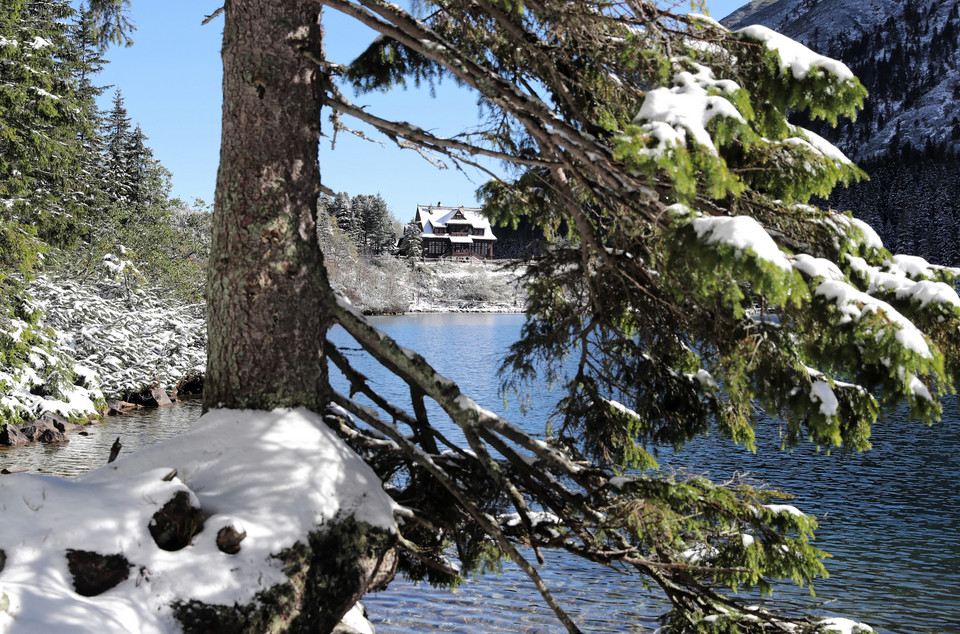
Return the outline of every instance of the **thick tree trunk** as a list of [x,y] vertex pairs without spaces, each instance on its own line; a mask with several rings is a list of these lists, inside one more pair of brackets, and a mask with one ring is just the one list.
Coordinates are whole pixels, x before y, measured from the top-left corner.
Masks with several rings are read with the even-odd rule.
[[[318,161],[320,92],[316,66],[300,52],[305,49],[320,51],[319,4],[309,0],[226,0],[223,46],[223,126],[208,278],[208,357],[203,409],[225,408],[269,410],[278,407],[305,407],[321,413],[331,396],[322,341],[333,320],[329,307],[331,295],[316,234],[317,197],[321,186]],[[290,582],[258,595],[256,606],[221,606],[192,602],[179,605],[177,615],[185,632],[330,631],[364,592],[386,583],[394,574],[396,534],[347,517],[318,527],[293,548],[278,554]]]
[[320,183],[318,159],[320,92],[316,66],[299,52],[305,48],[318,50],[321,36],[317,3],[304,0],[227,0],[223,41],[223,125],[208,281],[208,356],[204,408],[270,409],[280,406],[303,406],[319,411],[330,399],[322,341],[332,319],[323,302],[328,286],[315,231],[317,197]]

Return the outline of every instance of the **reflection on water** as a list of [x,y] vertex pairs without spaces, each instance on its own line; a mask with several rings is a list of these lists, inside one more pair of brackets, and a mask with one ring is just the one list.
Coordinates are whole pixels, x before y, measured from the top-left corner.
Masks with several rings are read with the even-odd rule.
[[[478,579],[468,579],[454,591],[433,588],[425,584],[416,584],[397,578],[385,591],[365,596],[364,603],[378,634],[418,632],[459,632],[464,634],[482,632],[565,632],[526,575],[510,562],[505,562],[503,575],[488,574]],[[668,609],[665,603],[656,593],[647,591],[638,577],[624,574],[556,551],[544,551],[545,561],[541,574],[553,594],[584,632],[650,632],[658,626],[657,615]],[[524,553],[530,561],[535,561],[531,553]]]
[[[859,455],[825,455],[806,445],[789,452],[778,451],[778,423],[773,420],[762,421],[758,433],[758,454],[752,455],[715,438],[699,438],[678,455],[663,449],[658,457],[662,465],[681,467],[722,479],[739,470],[797,495],[791,503],[816,515],[821,526],[816,545],[834,555],[826,564],[832,577],[817,583],[817,602],[828,601],[821,611],[869,622],[881,632],[914,633],[960,632],[960,458],[960,438],[956,398],[945,403],[945,422],[928,428],[894,415],[876,425],[871,441],[875,449]],[[378,632],[563,632],[528,579],[508,562],[502,574],[467,580],[457,591],[438,590],[397,579],[388,589],[364,599]],[[495,373],[498,357],[517,336],[523,319],[521,315],[458,314],[377,318],[374,323],[404,345],[420,352],[442,373],[457,380],[467,395],[537,434],[558,395],[542,390],[534,395],[533,410],[524,418],[517,405],[500,399]],[[657,628],[656,616],[667,608],[657,591],[647,591],[639,580],[559,553],[548,553],[543,575],[556,595],[585,631],[651,631]],[[0,452],[0,467],[25,467],[31,471],[72,475],[106,463],[112,441],[120,435],[124,453],[162,440],[188,427],[200,415],[199,401],[115,418],[89,429],[91,436],[70,435],[71,442],[63,446],[38,445]],[[409,392],[355,349],[347,356],[387,396],[403,403]],[[807,595],[783,584],[775,596],[793,601]],[[340,345],[356,347],[341,330],[331,336]],[[442,417],[433,409],[434,423],[443,428]]]

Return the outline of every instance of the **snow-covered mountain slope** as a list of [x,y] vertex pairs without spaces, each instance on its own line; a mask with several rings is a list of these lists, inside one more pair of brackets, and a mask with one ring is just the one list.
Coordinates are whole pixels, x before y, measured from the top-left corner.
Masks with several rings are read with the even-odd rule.
[[853,70],[871,93],[856,123],[844,122],[838,129],[821,131],[857,161],[865,161],[907,149],[960,152],[960,16],[957,0],[754,0],[721,21],[730,28],[760,23],[800,41],[817,51],[842,60]]
[[762,24],[800,41],[817,50],[826,50],[831,40],[840,36],[859,37],[872,31],[890,16],[900,11],[902,3],[892,0],[755,0],[738,9],[721,21],[730,27]]

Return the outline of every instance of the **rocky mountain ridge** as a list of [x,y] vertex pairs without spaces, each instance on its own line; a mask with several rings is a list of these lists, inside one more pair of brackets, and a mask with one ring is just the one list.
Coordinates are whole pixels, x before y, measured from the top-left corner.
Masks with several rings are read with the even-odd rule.
[[736,28],[757,23],[765,25],[805,44],[816,51],[844,61],[865,85],[871,94],[856,122],[844,122],[835,130],[817,129],[857,161],[869,161],[893,153],[913,150],[955,153],[960,152],[960,109],[956,106],[960,98],[960,10],[955,0],[755,0],[721,20],[727,27]]
[[731,29],[758,23],[779,31],[824,54],[844,61],[871,93],[856,121],[842,121],[837,128],[806,120],[800,112],[795,121],[832,141],[867,172],[871,180],[835,190],[827,203],[837,209],[848,210],[874,228],[891,251],[918,255],[938,264],[960,266],[960,109],[960,11],[957,0],[754,0],[721,21]]

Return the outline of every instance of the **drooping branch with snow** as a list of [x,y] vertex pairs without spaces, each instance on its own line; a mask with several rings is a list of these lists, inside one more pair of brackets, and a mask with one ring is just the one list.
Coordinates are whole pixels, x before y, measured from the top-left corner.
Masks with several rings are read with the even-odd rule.
[[[468,166],[487,156],[503,163],[481,191],[488,214],[503,222],[526,216],[550,235],[564,235],[573,246],[553,249],[528,271],[528,323],[503,364],[508,388],[547,376],[566,387],[548,444],[471,405],[417,356],[398,348],[341,303],[337,319],[372,356],[411,385],[411,409],[377,401],[379,413],[342,396],[335,424],[396,488],[415,527],[405,539],[422,575],[449,575],[444,550],[453,543],[466,563],[479,566],[485,546],[505,553],[504,535],[534,547],[561,547],[598,562],[634,568],[660,585],[675,607],[667,623],[680,632],[726,619],[747,627],[794,631],[802,621],[754,610],[720,591],[724,587],[769,587],[772,577],[807,583],[822,573],[821,554],[809,544],[813,519],[768,505],[761,492],[740,482],[675,481],[655,473],[650,446],[683,443],[710,428],[752,448],[760,407],[785,420],[787,445],[807,439],[823,447],[868,448],[869,430],[882,408],[904,401],[923,422],[940,416],[939,396],[953,391],[958,369],[960,299],[950,286],[959,272],[887,252],[870,227],[842,213],[809,205],[811,198],[864,176],[835,146],[788,121],[792,110],[830,121],[854,116],[866,93],[845,66],[759,26],[731,32],[704,15],[675,16],[647,2],[515,3],[454,1],[426,4],[421,19],[381,0],[325,0],[321,4],[354,17],[382,34],[353,65],[311,56],[329,73],[325,102],[337,115],[357,117],[403,146],[414,145]],[[417,122],[398,122],[350,104],[340,88],[351,81],[357,90],[387,89],[411,79],[428,82],[449,77],[475,90],[487,114],[483,128],[453,139],[438,138]],[[433,398],[465,433],[470,451],[439,438],[422,413],[422,396]],[[357,393],[377,394],[342,356],[333,356]],[[452,504],[442,509],[416,507],[441,489]]]

